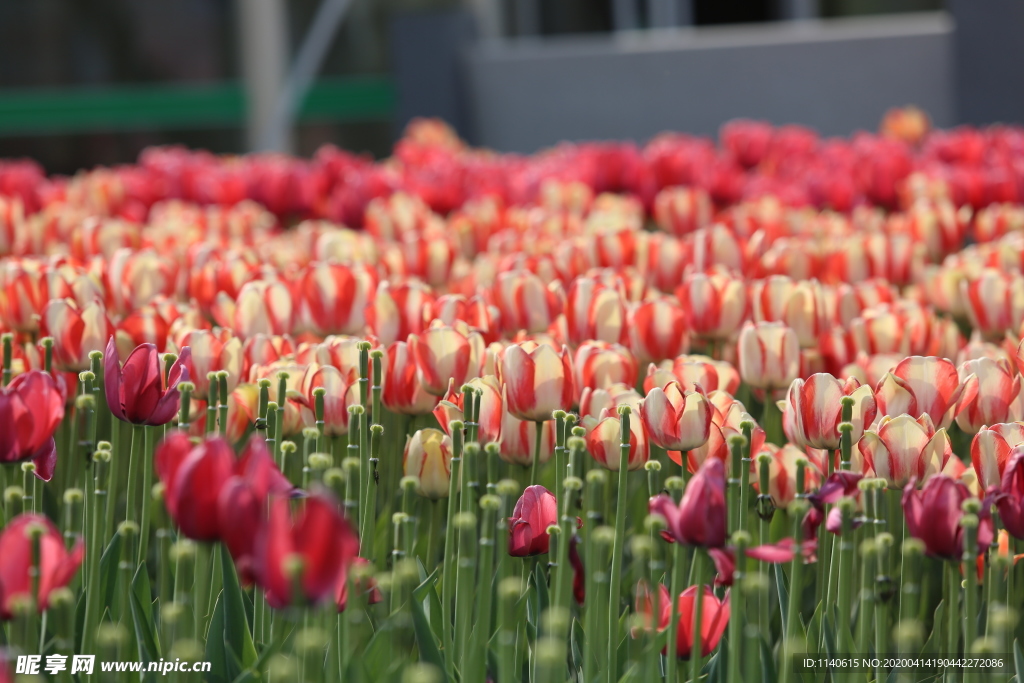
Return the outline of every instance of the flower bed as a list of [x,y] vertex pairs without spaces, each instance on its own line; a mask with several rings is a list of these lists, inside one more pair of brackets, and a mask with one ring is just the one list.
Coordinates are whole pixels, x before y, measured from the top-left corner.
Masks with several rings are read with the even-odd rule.
[[642,147],[618,143],[567,144],[525,158],[469,148],[438,121],[414,122],[389,159],[378,163],[325,147],[311,160],[265,155],[222,157],[175,148],[148,149],[135,165],[49,178],[29,161],[0,162],[0,320],[2,351],[0,482],[0,682],[64,656],[95,655],[102,661],[207,661],[207,674],[173,670],[183,680],[423,681],[864,680],[1007,677],[1023,666],[1016,613],[1024,588],[1014,563],[1024,535],[1024,275],[1024,129],[930,131],[923,113],[890,111],[880,133],[825,140],[805,128],[738,121],[724,125],[719,141],[665,134]]

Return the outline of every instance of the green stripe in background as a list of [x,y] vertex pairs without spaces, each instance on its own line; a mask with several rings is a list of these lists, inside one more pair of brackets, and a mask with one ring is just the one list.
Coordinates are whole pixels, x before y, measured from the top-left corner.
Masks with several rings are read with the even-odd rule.
[[[31,89],[0,89],[0,135],[42,133],[72,133],[116,129],[198,128],[242,125],[245,117],[245,93],[240,83],[231,82],[207,85],[140,85],[93,88]],[[307,95],[299,113],[299,120],[354,121],[388,120],[394,111],[395,95],[393,83],[386,77],[367,76],[317,80]]]

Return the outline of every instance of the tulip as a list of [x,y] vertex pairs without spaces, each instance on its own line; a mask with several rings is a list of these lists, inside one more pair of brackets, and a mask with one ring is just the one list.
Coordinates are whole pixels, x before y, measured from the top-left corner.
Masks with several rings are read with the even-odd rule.
[[771,457],[769,468],[769,494],[776,508],[785,509],[796,499],[797,460],[803,458],[809,462],[805,469],[804,492],[812,491],[818,488],[823,477],[822,470],[826,462],[792,444],[788,444],[782,447],[765,443],[752,460],[751,469],[753,488],[759,492],[757,455],[766,454]]
[[349,433],[350,427],[349,407],[360,403],[359,386],[356,380],[347,381],[341,371],[332,366],[312,363],[307,368],[302,380],[302,394],[306,408],[315,411],[316,403],[314,393],[317,388],[325,388],[323,408],[324,433],[329,436],[338,436]]
[[687,391],[694,391],[694,385],[699,385],[707,392],[722,390],[734,394],[740,383],[740,375],[729,362],[700,355],[683,355],[677,356],[673,361],[666,360],[657,365],[651,363],[648,367],[648,372],[644,382],[644,391],[649,392],[654,386],[662,386],[674,379],[678,380]]
[[684,352],[688,344],[685,313],[676,301],[667,297],[651,299],[634,305],[630,311],[628,328],[631,348],[637,358],[643,363],[658,362],[668,358],[673,358]]
[[628,336],[626,325],[627,309],[625,298],[619,288],[604,284],[596,278],[584,276],[575,279],[569,288],[565,304],[565,319],[569,342],[576,346],[588,341],[596,341],[612,343],[626,343]]
[[6,260],[3,266],[0,288],[0,315],[8,329],[29,333],[37,331],[39,324],[38,316],[50,299],[62,299],[74,296],[73,292],[58,268],[53,267],[46,261],[26,258]]
[[231,328],[238,337],[247,338],[257,334],[280,335],[291,331],[294,315],[292,294],[284,283],[276,280],[258,280],[246,283],[240,290],[237,299],[233,300],[224,292],[220,293],[212,313],[217,323],[223,327]]
[[547,528],[558,523],[558,509],[556,497],[549,490],[539,485],[531,485],[526,488],[516,504],[509,520],[508,554],[515,557],[525,557],[549,553],[550,539]]
[[899,415],[904,413],[916,416],[920,414],[918,407],[916,396],[906,381],[890,372],[886,372],[884,376],[878,381],[874,395],[878,415]]
[[989,358],[982,358],[963,362],[958,369],[960,380],[965,384],[972,381],[971,377],[976,377],[977,388],[976,392],[972,390],[969,396],[962,397],[956,418],[957,425],[965,432],[971,434],[976,433],[986,425],[1007,422],[1024,418],[1019,399],[1021,380],[1014,367],[1005,361],[1000,361]]
[[793,330],[781,323],[760,323],[754,324],[748,322],[741,331],[738,344],[739,366],[740,374],[744,381],[754,387],[771,391],[787,387],[798,376],[800,359],[798,338]]
[[[499,454],[502,460],[525,467],[532,465],[537,435],[537,429],[541,429],[541,444],[538,461],[540,465],[547,463],[554,453],[555,441],[554,421],[536,422],[516,419],[508,410],[507,392],[508,388],[506,384],[503,389],[501,432],[501,448]],[[484,404],[481,400],[481,412]]]
[[715,271],[711,273],[691,273],[685,277],[676,294],[684,310],[688,312],[689,325],[693,332],[705,338],[717,340],[729,338],[738,330],[745,317],[747,309],[746,290],[742,278],[734,277],[725,271]]
[[185,347],[168,372],[165,383],[163,362],[160,355],[152,344],[139,345],[129,356],[122,367],[119,362],[114,339],[110,337],[104,357],[104,376],[106,400],[111,413],[120,420],[139,425],[162,425],[171,421],[179,407],[178,383],[190,379],[185,364],[189,361],[190,349]]
[[133,311],[120,322],[116,334],[117,346],[120,354],[126,355],[137,346],[144,343],[151,343],[159,350],[166,349],[169,325],[153,305],[148,305],[140,309]]
[[655,197],[653,213],[658,227],[662,230],[678,236],[688,234],[711,224],[713,213],[713,206],[707,191],[698,187],[666,187]]
[[866,467],[872,468],[878,477],[886,479],[890,487],[903,487],[912,479],[927,481],[932,477],[939,474],[953,454],[951,444],[945,429],[936,430],[927,414],[915,419],[909,415],[904,414],[894,418],[887,415],[872,429],[865,432],[858,445]]
[[232,446],[223,438],[212,437],[195,445],[183,432],[173,432],[158,445],[154,454],[154,469],[164,488],[164,499],[169,514],[184,535],[195,540],[206,541],[224,540],[235,559],[249,555],[240,550],[251,545],[252,529],[245,526],[261,518],[267,496],[271,494],[285,494],[293,488],[274,463],[262,438],[253,435],[240,458],[236,457]]
[[916,399],[918,414],[928,414],[933,423],[943,427],[947,426],[952,419],[951,410],[961,401],[961,406],[972,401],[977,389],[977,379],[969,377],[961,383],[956,368],[948,359],[933,357],[911,356],[898,363],[891,373],[903,380]]
[[842,383],[829,374],[819,373],[810,376],[807,380],[795,379],[791,385],[783,410],[783,428],[789,440],[801,446],[822,449],[834,450],[839,448],[841,437],[839,427],[842,422],[842,399],[848,395],[854,400],[851,423],[854,428],[852,434],[852,443],[858,442],[866,426],[873,422],[876,410],[875,401],[871,388],[852,378]]
[[[587,416],[581,421],[586,431],[586,439],[588,450],[598,464],[612,471],[619,471],[622,439],[621,419],[614,408],[604,409],[599,419]],[[627,462],[627,470],[632,471],[641,469],[650,457],[649,439],[646,428],[642,420],[633,419],[629,421],[630,431],[630,444]]]
[[448,496],[451,473],[450,461],[453,455],[451,437],[436,429],[420,429],[411,436],[407,436],[403,459],[403,469],[406,476],[413,476],[418,478],[417,493],[434,500]]
[[425,391],[436,396],[443,396],[447,390],[450,378],[459,386],[479,375],[484,355],[484,343],[481,334],[471,332],[463,323],[461,331],[455,327],[433,326],[417,335],[409,335],[408,343],[416,363],[419,379]]
[[988,339],[999,339],[1007,332],[1016,332],[1024,318],[1024,277],[1018,272],[1010,273],[987,267],[976,277],[964,279],[960,283],[961,299],[966,305],[966,311],[972,326]]
[[366,325],[365,311],[376,292],[378,281],[377,273],[369,266],[360,264],[348,265],[333,263],[313,263],[306,269],[296,287],[299,299],[300,315],[307,327],[318,334],[357,334],[362,332]]
[[753,317],[756,322],[773,321],[784,323],[796,332],[801,348],[809,348],[816,346],[821,333],[828,324],[825,295],[820,284],[815,280],[807,280],[796,282],[785,276],[774,276],[755,282],[751,288],[751,294]]
[[108,288],[108,302],[114,310],[125,314],[143,307],[159,296],[172,296],[177,285],[178,273],[178,265],[170,256],[151,249],[138,250],[123,248],[114,252],[106,263],[104,275]]
[[[730,604],[728,595],[724,600],[719,600],[714,594],[710,586],[703,586],[703,590],[700,633],[700,656],[707,657],[717,646],[727,627],[730,615]],[[679,595],[678,602],[677,658],[689,659],[698,639],[693,632],[698,586],[692,586]]]
[[546,286],[541,278],[527,270],[520,269],[498,273],[493,292],[495,303],[499,310],[503,328],[510,334],[523,330],[531,333],[544,332],[564,309],[564,294],[559,283],[555,281]]
[[483,295],[474,296],[468,299],[460,295],[448,294],[439,297],[434,304],[433,311],[434,318],[447,326],[454,326],[457,320],[467,324],[470,328],[483,336],[485,343],[489,344],[498,340],[500,336],[500,314],[496,306],[489,303],[487,298]]
[[[346,570],[359,552],[359,539],[334,502],[322,494],[315,494],[305,499],[294,515],[289,510],[289,499],[279,496],[271,499],[268,519],[257,532],[254,544],[254,570],[259,585],[264,589],[268,602],[272,607],[279,608],[302,602],[315,604],[325,597],[332,596],[340,573]],[[303,594],[293,596],[292,587],[298,587]]]
[[380,284],[372,303],[366,310],[367,325],[384,346],[388,346],[405,339],[411,334],[418,334],[427,328],[427,314],[433,305],[434,297],[432,290],[425,284],[416,280],[411,280],[402,284],[394,285],[386,281]]
[[[501,443],[503,420],[505,414],[501,388],[496,377],[491,374],[470,381],[468,385],[479,392],[478,440],[482,443]],[[433,413],[442,429],[448,436],[452,436],[451,423],[455,420],[465,422],[464,406],[465,394],[451,381],[446,395],[436,406]],[[517,421],[520,424],[530,424]]]
[[1010,453],[999,483],[998,493],[995,497],[995,502],[1001,522],[1008,532],[1016,538],[1024,538],[1024,449],[1017,445]]
[[228,392],[233,391],[243,377],[243,367],[242,342],[228,331],[223,329],[216,332],[205,330],[192,330],[182,335],[175,344],[179,348],[189,347],[191,351],[184,363],[190,380],[194,386],[193,396],[205,401],[209,392],[209,373],[224,370],[227,374]]
[[[911,536],[920,540],[925,544],[926,554],[943,559],[959,561],[963,553],[963,528],[959,525],[963,513],[961,508],[962,502],[971,496],[967,487],[947,476],[939,474],[928,480],[920,491],[916,489],[916,480],[910,481],[903,490],[902,505],[906,519],[907,529]],[[984,512],[980,516],[977,536],[978,552],[982,555],[991,543],[994,535],[991,516]]]
[[286,335],[273,335],[257,334],[245,339],[242,350],[242,378],[253,381],[252,368],[258,366],[267,366],[285,357],[295,353],[295,345],[291,338]]
[[315,426],[315,417],[310,407],[306,405],[312,390],[307,393],[303,392],[303,381],[307,376],[308,366],[280,359],[265,366],[254,366],[250,368],[249,385],[258,385],[261,379],[271,380],[270,395],[272,400],[276,400],[279,386],[279,375],[285,374],[285,404],[278,407],[284,409],[283,422],[280,431],[283,436],[293,436],[299,434],[303,428]]
[[575,395],[572,368],[568,351],[564,346],[560,353],[549,345],[525,342],[508,346],[502,354],[499,377],[506,387],[506,408],[517,419],[537,422],[549,420],[554,410],[571,408]]
[[[12,619],[15,601],[27,597],[32,598],[36,609],[41,613],[48,608],[50,595],[54,590],[65,587],[71,582],[85,556],[85,544],[80,538],[69,552],[66,548],[63,535],[53,523],[43,515],[33,514],[22,514],[9,521],[0,536],[0,619]],[[35,574],[33,533],[36,529],[40,532],[39,545],[38,575]]]
[[983,428],[974,435],[971,444],[971,460],[981,491],[987,491],[990,487],[998,486],[1001,481],[1012,451],[1019,445],[1024,444],[1024,422],[1012,422],[1010,423],[996,424]]
[[[653,596],[646,581],[642,578],[637,584],[635,594],[634,611],[642,617],[643,629],[650,633],[656,628],[658,632],[664,631],[668,626],[671,620],[671,597],[669,589],[663,584],[658,583],[658,603],[659,613],[655,623]],[[637,638],[638,634],[635,629],[632,635]]]
[[[354,582],[353,586],[356,591],[364,595],[368,605],[379,604],[383,599],[383,595],[373,577],[369,577],[364,584],[360,581]],[[348,576],[352,567],[347,567],[339,575],[335,589],[335,602],[338,612],[344,612],[347,606],[348,590]],[[360,557],[355,557],[351,566],[361,565],[365,566],[369,565],[369,561]]]
[[54,338],[54,367],[60,370],[78,372],[91,368],[89,354],[93,351],[102,351],[106,342],[115,334],[115,328],[108,318],[105,308],[98,299],[81,307],[72,299],[53,299],[43,307],[40,324],[40,335]]
[[727,513],[725,501],[725,466],[719,459],[709,459],[703,463],[687,486],[681,501],[677,506],[669,495],[662,494],[651,498],[649,505],[650,513],[664,517],[667,523],[666,534],[675,542],[705,548],[719,548],[725,545],[726,535]]
[[0,390],[0,420],[4,425],[0,442],[0,466],[10,463],[32,460],[36,466],[34,474],[44,481],[50,481],[56,464],[57,452],[54,435],[65,414],[65,398],[63,390],[51,376],[41,371],[32,370],[14,378],[8,386]]
[[433,411],[438,402],[438,397],[426,392],[418,379],[416,365],[409,346],[406,342],[397,342],[388,347],[383,376],[383,403],[391,411],[409,415],[426,415]]
[[698,387],[693,391],[686,391],[678,382],[672,381],[661,387],[653,387],[640,405],[640,416],[653,443],[667,450],[687,451],[704,445],[708,441],[714,410],[702,388]]
[[883,304],[865,310],[849,323],[849,332],[854,351],[869,354],[895,354],[901,356],[923,352],[927,341],[928,321],[920,307],[915,308],[896,304]]
[[616,384],[635,385],[638,371],[638,367],[635,357],[627,348],[619,344],[596,341],[588,341],[579,346],[573,358],[574,378],[575,387],[580,397],[585,388],[604,389]]
[[[813,557],[816,541],[806,541],[798,547],[791,538],[785,538],[774,544],[766,544],[745,549],[745,555],[752,559],[771,564],[783,564],[792,562],[798,552],[802,553],[805,558]],[[733,585],[735,570],[735,549],[730,546],[708,550],[716,569],[715,586],[729,586]]]
[[579,412],[580,419],[590,416],[599,420],[606,409],[613,409],[623,405],[628,405],[634,413],[638,412],[643,398],[632,386],[624,384],[613,384],[604,389],[592,389],[588,387],[584,388],[580,401]]
[[360,378],[360,354],[359,345],[365,341],[369,341],[371,345],[371,350],[379,347],[374,338],[365,339],[357,337],[340,335],[332,335],[325,338],[320,344],[312,345],[309,349],[312,357],[305,358],[300,350],[297,354],[297,361],[302,362],[316,362],[322,365],[330,365],[338,369],[347,381],[353,382]]

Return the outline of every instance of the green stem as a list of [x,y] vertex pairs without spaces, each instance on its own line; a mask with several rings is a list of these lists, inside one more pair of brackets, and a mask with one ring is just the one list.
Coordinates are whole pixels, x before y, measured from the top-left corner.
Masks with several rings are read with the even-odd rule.
[[617,658],[619,637],[619,606],[621,594],[622,570],[626,520],[626,512],[628,505],[628,462],[630,447],[630,407],[620,405],[619,410],[621,427],[620,452],[618,467],[618,479],[612,559],[610,571],[610,591],[608,595],[608,635],[607,672],[608,678],[617,680],[619,674]]
[[473,630],[468,671],[464,681],[485,680],[487,653],[491,635],[492,588],[495,541],[493,537],[497,512],[500,507],[500,500],[493,496],[488,496],[481,500],[481,507],[483,511],[479,545],[479,576],[477,588],[477,605],[475,625]]
[[455,628],[456,660],[461,671],[465,671],[470,643],[470,627],[472,620],[473,591],[476,580],[477,559],[474,538],[476,531],[476,517],[471,513],[460,513],[456,521],[459,532],[458,567],[455,600]]
[[690,655],[691,675],[690,682],[695,683],[699,681],[703,655],[703,644],[701,634],[704,590],[703,577],[703,561],[704,551],[696,547],[693,558],[693,567],[692,572],[695,577],[696,590],[693,614],[692,631],[693,640]]
[[533,454],[530,475],[530,485],[537,485],[540,455],[543,439],[543,421],[539,421],[535,423],[536,427],[535,440],[535,446]]
[[[442,614],[443,642],[446,670],[449,680],[454,680],[454,659],[453,608],[455,596],[455,565],[456,555],[455,518],[458,512],[459,498],[459,486],[461,478],[461,449],[457,450],[453,449],[453,456],[450,462],[451,475],[449,485],[448,508],[443,561],[442,590]],[[458,432],[453,426],[453,434]]]
[[667,658],[667,675],[666,680],[673,683],[677,680],[678,658],[678,625],[680,616],[678,602],[684,580],[683,576],[684,566],[684,549],[680,543],[673,543],[672,548],[672,570],[670,586],[671,613],[668,629]]
[[[144,425],[133,424],[129,458],[126,517],[126,521],[135,523],[136,519],[138,503],[137,499],[141,482],[135,480],[139,478],[140,460],[145,459],[142,453],[144,449],[145,429]],[[131,557],[130,553],[125,557]]]
[[144,437],[143,472],[143,482],[142,493],[143,499],[141,515],[139,542],[139,550],[137,563],[140,564],[147,559],[152,513],[152,506],[154,431],[158,427],[142,427]]

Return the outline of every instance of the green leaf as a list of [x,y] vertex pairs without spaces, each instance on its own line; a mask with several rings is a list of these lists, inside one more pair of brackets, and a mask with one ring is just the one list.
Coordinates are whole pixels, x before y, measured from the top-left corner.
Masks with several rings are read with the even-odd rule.
[[122,536],[115,533],[110,543],[101,555],[100,564],[100,585],[101,605],[109,606],[114,604],[116,592],[121,554]]
[[1015,639],[1013,645],[1014,663],[1015,673],[1017,681],[1024,681],[1024,653],[1022,651],[1019,639]]
[[211,665],[211,670],[207,675],[206,680],[210,683],[230,683],[242,673],[242,669],[237,658],[227,645],[224,636],[225,602],[221,593],[217,598],[210,624],[206,647],[205,658]]
[[244,598],[238,579],[234,565],[229,553],[222,549],[219,554],[221,562],[223,589],[221,596],[224,611],[223,622],[223,636],[211,629],[211,640],[215,637],[222,638],[230,649],[235,659],[241,663],[241,669],[251,668],[257,660],[257,655],[249,627]]
[[548,587],[547,578],[545,570],[546,562],[539,559],[536,563],[533,575],[534,581],[537,588],[538,614],[543,614],[547,609],[550,604],[550,597]]
[[705,665],[704,670],[708,671],[707,683],[721,683],[724,679],[724,675],[728,653],[728,638],[723,638],[720,642],[718,649],[716,652]]
[[[582,672],[584,662],[583,653],[585,648],[586,638],[582,625],[578,619],[574,618],[572,624],[570,635],[570,651],[573,668],[578,672]],[[579,674],[577,679],[582,680],[581,674]]]
[[160,645],[153,620],[152,607],[152,593],[146,564],[144,561],[138,568],[132,582],[130,594],[130,607],[134,625],[139,660],[147,664],[161,659]]
[[765,638],[763,633],[759,639],[761,650],[761,666],[762,674],[761,679],[763,683],[777,683],[777,671],[770,645]]
[[373,681],[383,680],[388,667],[392,660],[392,639],[394,635],[390,630],[390,624],[385,624],[377,630],[371,638],[364,651],[358,659],[363,664],[368,680]]
[[817,655],[820,650],[821,626],[822,618],[824,607],[824,599],[818,604],[806,629],[807,633],[806,644],[808,654]]
[[939,602],[934,612],[933,629],[922,650],[922,654],[933,654],[941,651],[942,644],[944,636],[943,629],[945,608],[946,610],[945,600]]
[[425,611],[425,606],[429,609],[429,593],[436,593],[434,586],[440,566],[431,575],[412,592],[411,608],[413,620],[413,625],[421,660],[435,665],[441,673],[445,671],[445,662],[440,650],[440,644],[436,635],[431,630]]
[[784,632],[785,630],[788,617],[788,604],[789,600],[788,596],[787,581],[781,564],[774,564],[774,575],[780,607],[781,621]]

